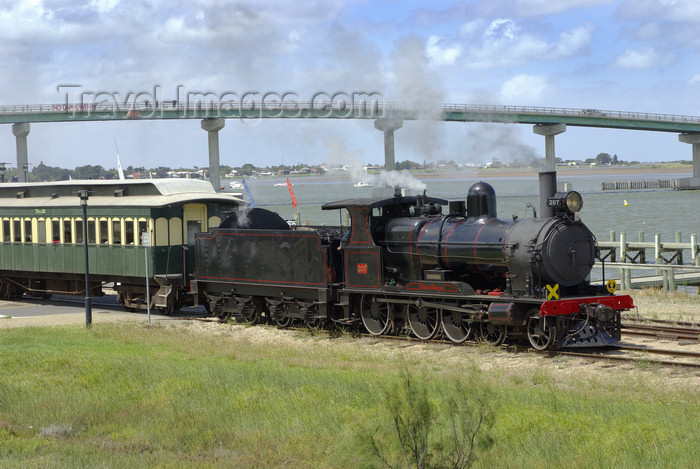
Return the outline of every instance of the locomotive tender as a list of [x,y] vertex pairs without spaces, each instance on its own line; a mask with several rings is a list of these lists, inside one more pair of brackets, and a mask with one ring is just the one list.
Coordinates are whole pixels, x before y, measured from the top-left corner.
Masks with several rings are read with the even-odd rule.
[[233,213],[218,227],[195,235],[196,271],[190,287],[197,301],[202,301],[213,314],[221,318],[240,316],[251,323],[266,319],[286,328],[298,319],[313,328],[328,320],[343,324],[362,324],[371,335],[408,332],[425,341],[439,334],[458,344],[476,335],[493,346],[510,339],[526,338],[535,349],[608,345],[620,339],[620,312],[634,307],[628,295],[614,295],[603,287],[590,285],[587,279],[598,253],[594,236],[578,218],[583,201],[577,192],[556,193],[556,173],[540,173],[541,218],[497,219],[495,190],[483,181],[471,186],[465,202],[449,202],[449,214],[441,213],[448,201],[424,196],[396,196],[389,198],[351,199],[325,204],[323,210],[348,210],[352,224],[346,234],[339,228],[291,228],[276,214],[259,208]]

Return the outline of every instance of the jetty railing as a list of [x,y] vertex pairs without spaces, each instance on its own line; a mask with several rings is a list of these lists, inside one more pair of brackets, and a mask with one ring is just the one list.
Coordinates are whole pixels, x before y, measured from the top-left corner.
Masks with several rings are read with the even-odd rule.
[[601,182],[601,190],[605,191],[608,190],[641,190],[664,189],[677,190],[678,186],[678,181],[675,179],[657,179],[655,180],[634,180],[605,182]]
[[[617,237],[616,231],[611,231],[608,241],[598,241],[598,248],[600,252],[597,267],[603,268],[603,277],[607,276],[604,269],[611,268],[618,270],[621,287],[626,290],[634,287],[651,286],[658,285],[663,287],[665,291],[676,289],[679,284],[688,285],[700,285],[700,246],[698,242],[697,234],[690,234],[690,242],[681,242],[681,232],[675,232],[675,241],[667,242],[661,241],[661,234],[655,233],[653,241],[645,241],[645,232],[639,232],[638,241],[628,241],[627,234],[623,232]],[[633,274],[641,273],[640,276],[633,278]],[[647,271],[656,271],[650,276]]]

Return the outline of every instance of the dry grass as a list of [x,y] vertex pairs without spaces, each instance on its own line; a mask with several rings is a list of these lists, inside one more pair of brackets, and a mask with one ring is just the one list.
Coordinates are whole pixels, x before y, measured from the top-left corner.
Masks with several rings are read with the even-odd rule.
[[664,293],[662,289],[644,289],[624,292],[632,296],[638,312],[639,316],[646,318],[658,318],[672,320],[700,322],[700,295],[690,295],[684,292],[674,292]]

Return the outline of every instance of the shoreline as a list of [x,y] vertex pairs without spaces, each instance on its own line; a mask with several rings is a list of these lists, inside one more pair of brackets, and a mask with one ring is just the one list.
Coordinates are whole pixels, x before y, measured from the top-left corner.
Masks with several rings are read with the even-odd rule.
[[[556,171],[558,176],[598,176],[606,178],[625,177],[647,177],[651,175],[678,175],[682,177],[692,177],[693,173],[692,164],[672,167],[636,166],[614,167],[558,167]],[[448,171],[423,171],[407,172],[412,176],[419,179],[454,178],[537,178],[539,170],[535,168],[473,168]],[[304,181],[356,181],[350,173],[327,173],[323,175],[311,174],[306,175],[272,176],[253,179],[253,181],[273,181],[286,179]],[[240,176],[232,179],[222,179],[222,186],[224,181],[241,180]],[[369,177],[378,177],[379,174],[369,173]],[[250,183],[251,179],[247,177],[242,177]]]

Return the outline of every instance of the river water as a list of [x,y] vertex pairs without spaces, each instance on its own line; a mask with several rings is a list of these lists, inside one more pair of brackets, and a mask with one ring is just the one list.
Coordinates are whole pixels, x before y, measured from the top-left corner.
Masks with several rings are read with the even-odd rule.
[[[615,231],[617,240],[620,232],[626,232],[628,241],[637,241],[640,231],[645,232],[645,241],[653,241],[655,233],[661,233],[661,241],[675,241],[675,232],[681,232],[681,242],[690,242],[689,234],[700,234],[700,191],[651,190],[647,191],[601,191],[601,181],[613,180],[600,175],[558,176],[559,188],[566,182],[571,184],[571,188],[581,193],[584,201],[581,217],[599,240],[609,240],[610,231]],[[325,225],[338,225],[340,221],[338,210],[322,211],[320,206],[331,201],[373,196],[378,189],[371,187],[353,187],[355,181],[328,176],[290,178],[298,205],[296,209],[292,207],[290,194],[286,185],[274,185],[285,183],[285,178],[263,178],[246,180],[256,204],[278,213],[285,219],[294,219],[296,211],[302,224]],[[539,188],[536,176],[522,177],[502,177],[482,178],[496,190],[498,217],[503,218],[532,216],[532,209],[528,208],[528,203],[539,209]],[[416,177],[426,185],[427,195],[450,200],[464,200],[469,187],[481,179],[470,177],[432,176],[421,179],[420,175]],[[646,174],[627,178],[648,180],[687,177],[688,173],[678,174]],[[387,188],[384,193],[389,197],[393,192]],[[228,188],[228,180],[224,180],[221,185]],[[243,198],[248,199],[243,190]]]

